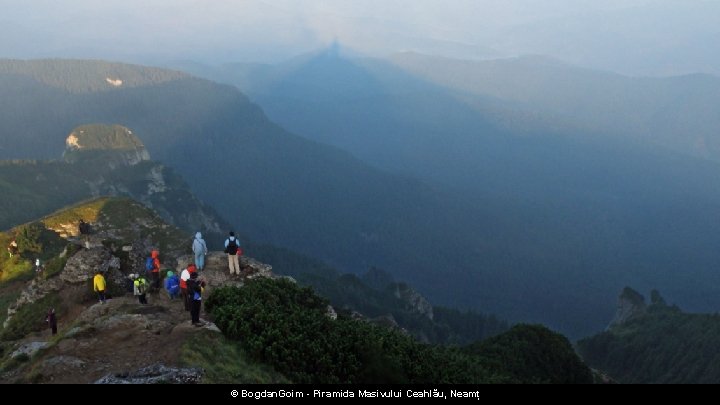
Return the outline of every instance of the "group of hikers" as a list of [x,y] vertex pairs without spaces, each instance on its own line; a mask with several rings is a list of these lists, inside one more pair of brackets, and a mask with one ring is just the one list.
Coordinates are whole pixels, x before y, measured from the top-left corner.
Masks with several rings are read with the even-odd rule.
[[[145,273],[131,273],[128,278],[128,291],[138,298],[138,302],[142,305],[148,304],[147,293],[158,293],[161,288],[161,279],[164,274],[163,288],[171,300],[182,299],[185,310],[190,312],[191,322],[195,327],[204,325],[200,320],[202,297],[207,282],[198,275],[205,270],[205,258],[208,253],[207,245],[202,236],[201,232],[197,232],[192,243],[192,248],[194,259],[193,263],[189,263],[178,276],[171,270],[161,270],[160,251],[154,248],[145,262]],[[243,254],[242,246],[232,230],[224,243],[225,251],[228,258],[228,267],[231,275],[241,275],[239,259]],[[106,294],[107,284],[103,271],[97,270],[93,280],[93,288],[100,304],[105,304],[107,299]],[[54,335],[57,331],[57,323],[54,309],[49,309],[46,319]]]

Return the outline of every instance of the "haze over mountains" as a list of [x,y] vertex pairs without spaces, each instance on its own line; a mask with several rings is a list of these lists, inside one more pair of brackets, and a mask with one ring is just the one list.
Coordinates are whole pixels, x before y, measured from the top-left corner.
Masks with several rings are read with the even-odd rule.
[[[198,198],[255,240],[294,249],[345,271],[360,273],[376,266],[410,282],[436,303],[477,309],[510,319],[543,322],[576,338],[599,330],[611,319],[614,293],[626,285],[658,289],[689,311],[716,311],[720,306],[718,264],[720,188],[720,59],[714,48],[720,37],[720,3],[715,1],[645,0],[617,1],[456,1],[452,7],[435,0],[381,2],[311,1],[200,2],[192,0],[106,1],[76,0],[71,6],[43,0],[14,4],[0,0],[0,58],[79,58],[83,59],[0,60],[0,159],[56,159],[68,133],[80,125],[100,123],[131,127],[155,158],[185,178]],[[170,66],[187,72],[107,62],[98,59]]]
[[212,64],[238,61],[275,62],[325,46],[337,40],[366,55],[381,56],[407,51],[464,59],[483,59],[524,55],[548,55],[578,65],[638,76],[663,76],[693,73],[720,73],[718,54],[714,50],[720,37],[720,4],[713,0],[610,0],[601,2],[586,0],[547,0],[540,2],[529,0],[455,0],[451,7],[441,0],[367,0],[362,2],[318,0],[272,0],[233,2],[204,2],[193,0],[106,0],[100,4],[92,0],[73,0],[71,4],[40,0],[21,2],[2,0],[0,6],[4,11],[0,17],[0,49],[4,50],[3,57],[24,58],[85,58],[119,60],[145,64],[159,64],[177,60],[194,60]]
[[[718,201],[717,147],[719,79],[700,75],[662,79],[642,79],[577,68],[552,59],[536,57],[480,62],[463,61],[402,53],[388,60],[353,58],[338,46],[277,65],[236,64],[219,67],[186,66],[192,72],[239,86],[258,102],[274,121],[308,138],[339,146],[374,166],[422,179],[456,204],[444,211],[463,215],[465,227],[456,228],[469,243],[454,251],[468,259],[458,273],[474,274],[472,285],[479,291],[484,285],[509,287],[481,304],[509,317],[532,315],[562,328],[590,322],[598,325],[610,319],[609,307],[595,306],[600,302],[611,303],[614,292],[628,284],[640,283],[644,288],[660,287],[692,310],[710,310],[718,305],[713,300],[714,265],[719,258],[712,249],[719,236],[713,228]],[[582,319],[555,317],[556,310],[568,308],[585,313]],[[508,307],[523,310],[508,313]]]

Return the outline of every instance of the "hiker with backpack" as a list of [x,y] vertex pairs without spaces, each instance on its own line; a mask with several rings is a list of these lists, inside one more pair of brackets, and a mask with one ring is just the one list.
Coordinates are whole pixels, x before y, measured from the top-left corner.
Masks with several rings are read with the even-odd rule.
[[144,305],[148,304],[146,297],[146,291],[147,293],[148,285],[146,279],[142,276],[136,273],[133,278],[134,278],[134,295],[137,296],[140,304]]
[[153,291],[158,291],[160,288],[160,268],[161,266],[159,258],[159,250],[152,250],[151,256],[146,259],[146,273],[149,273],[152,281],[152,287]]
[[225,240],[225,252],[228,256],[229,267],[231,276],[234,274],[240,275],[239,257],[242,256],[243,252],[240,246],[240,242],[236,238],[234,232],[231,231],[229,234],[229,238]]
[[187,282],[191,279],[191,274],[196,273],[196,266],[191,263],[188,267],[181,272],[180,282],[180,286],[181,294],[184,304],[185,310],[190,312],[191,304],[188,293]]
[[202,272],[204,268],[205,264],[205,256],[207,255],[208,251],[206,243],[202,237],[201,232],[197,232],[193,241],[192,248],[195,258],[195,265],[198,271]]

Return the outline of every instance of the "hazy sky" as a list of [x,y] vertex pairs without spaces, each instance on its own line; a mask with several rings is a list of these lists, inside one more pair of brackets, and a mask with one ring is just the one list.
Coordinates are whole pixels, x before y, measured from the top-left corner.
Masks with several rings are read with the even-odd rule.
[[232,61],[272,61],[325,46],[335,40],[362,53],[379,55],[408,50],[455,57],[478,58],[524,54],[546,54],[578,64],[636,74],[666,74],[696,71],[719,72],[717,49],[720,42],[720,0],[343,0],[0,0],[0,57],[88,57],[151,63],[181,59],[212,63]]

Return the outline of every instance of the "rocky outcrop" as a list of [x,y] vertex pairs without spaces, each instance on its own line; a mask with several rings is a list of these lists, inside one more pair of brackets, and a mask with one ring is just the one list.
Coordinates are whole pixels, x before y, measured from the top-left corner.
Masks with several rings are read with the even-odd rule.
[[120,270],[120,262],[119,258],[112,256],[110,250],[104,247],[98,247],[87,250],[82,250],[77,253],[68,259],[65,269],[60,273],[60,279],[65,282],[73,284],[85,283],[93,277],[98,269],[104,273],[114,270]]
[[326,316],[332,320],[337,320],[338,316],[337,312],[335,310],[331,305],[328,305],[326,311]]
[[112,154],[105,153],[101,156],[109,166],[113,168],[120,166],[134,166],[141,162],[150,160],[150,155],[138,137],[128,128],[118,125],[110,125],[94,124],[77,127],[66,139],[66,149],[63,156],[66,161],[73,162],[90,157],[97,156],[97,152],[112,152]]
[[103,247],[86,250],[82,250],[69,258],[64,269],[58,277],[49,278],[37,277],[29,283],[27,287],[22,291],[19,298],[8,308],[7,317],[2,326],[6,328],[12,318],[22,306],[34,303],[52,293],[57,292],[65,288],[67,284],[75,285],[86,283],[93,278],[97,269],[110,276],[106,278],[112,282],[120,282],[123,278],[119,272],[120,266],[119,258],[112,256],[109,250]]
[[165,366],[161,364],[158,364],[146,367],[133,372],[107,375],[96,381],[96,384],[196,384],[200,382],[204,373],[203,369],[195,368],[174,368]]
[[52,292],[60,291],[62,288],[64,283],[57,278],[46,280],[40,278],[36,278],[22,291],[19,298],[13,304],[8,307],[7,313],[7,317],[3,324],[3,328],[7,327],[7,326],[13,317],[22,306],[36,302]]
[[398,283],[393,286],[395,297],[405,302],[408,307],[411,311],[427,317],[428,319],[433,320],[434,316],[433,310],[433,306],[428,302],[426,298],[406,284],[402,283]]
[[[241,271],[241,278],[247,280],[261,277],[272,278],[277,278],[272,271],[272,266],[258,261],[249,257],[243,256],[239,259]],[[205,259],[206,265],[206,269],[216,269],[220,270],[218,273],[229,275],[229,271],[227,254],[220,252],[209,252]],[[194,262],[194,257],[190,255],[178,257],[176,269],[179,273],[190,264]],[[233,278],[228,278],[229,280]]]
[[621,325],[646,313],[647,309],[647,305],[645,301],[645,297],[638,292],[628,287],[626,287],[619,296],[616,315],[608,327],[608,330]]
[[31,357],[39,351],[48,347],[50,345],[46,342],[37,341],[33,342],[29,342],[22,345],[11,354],[11,358],[15,358],[24,355]]

